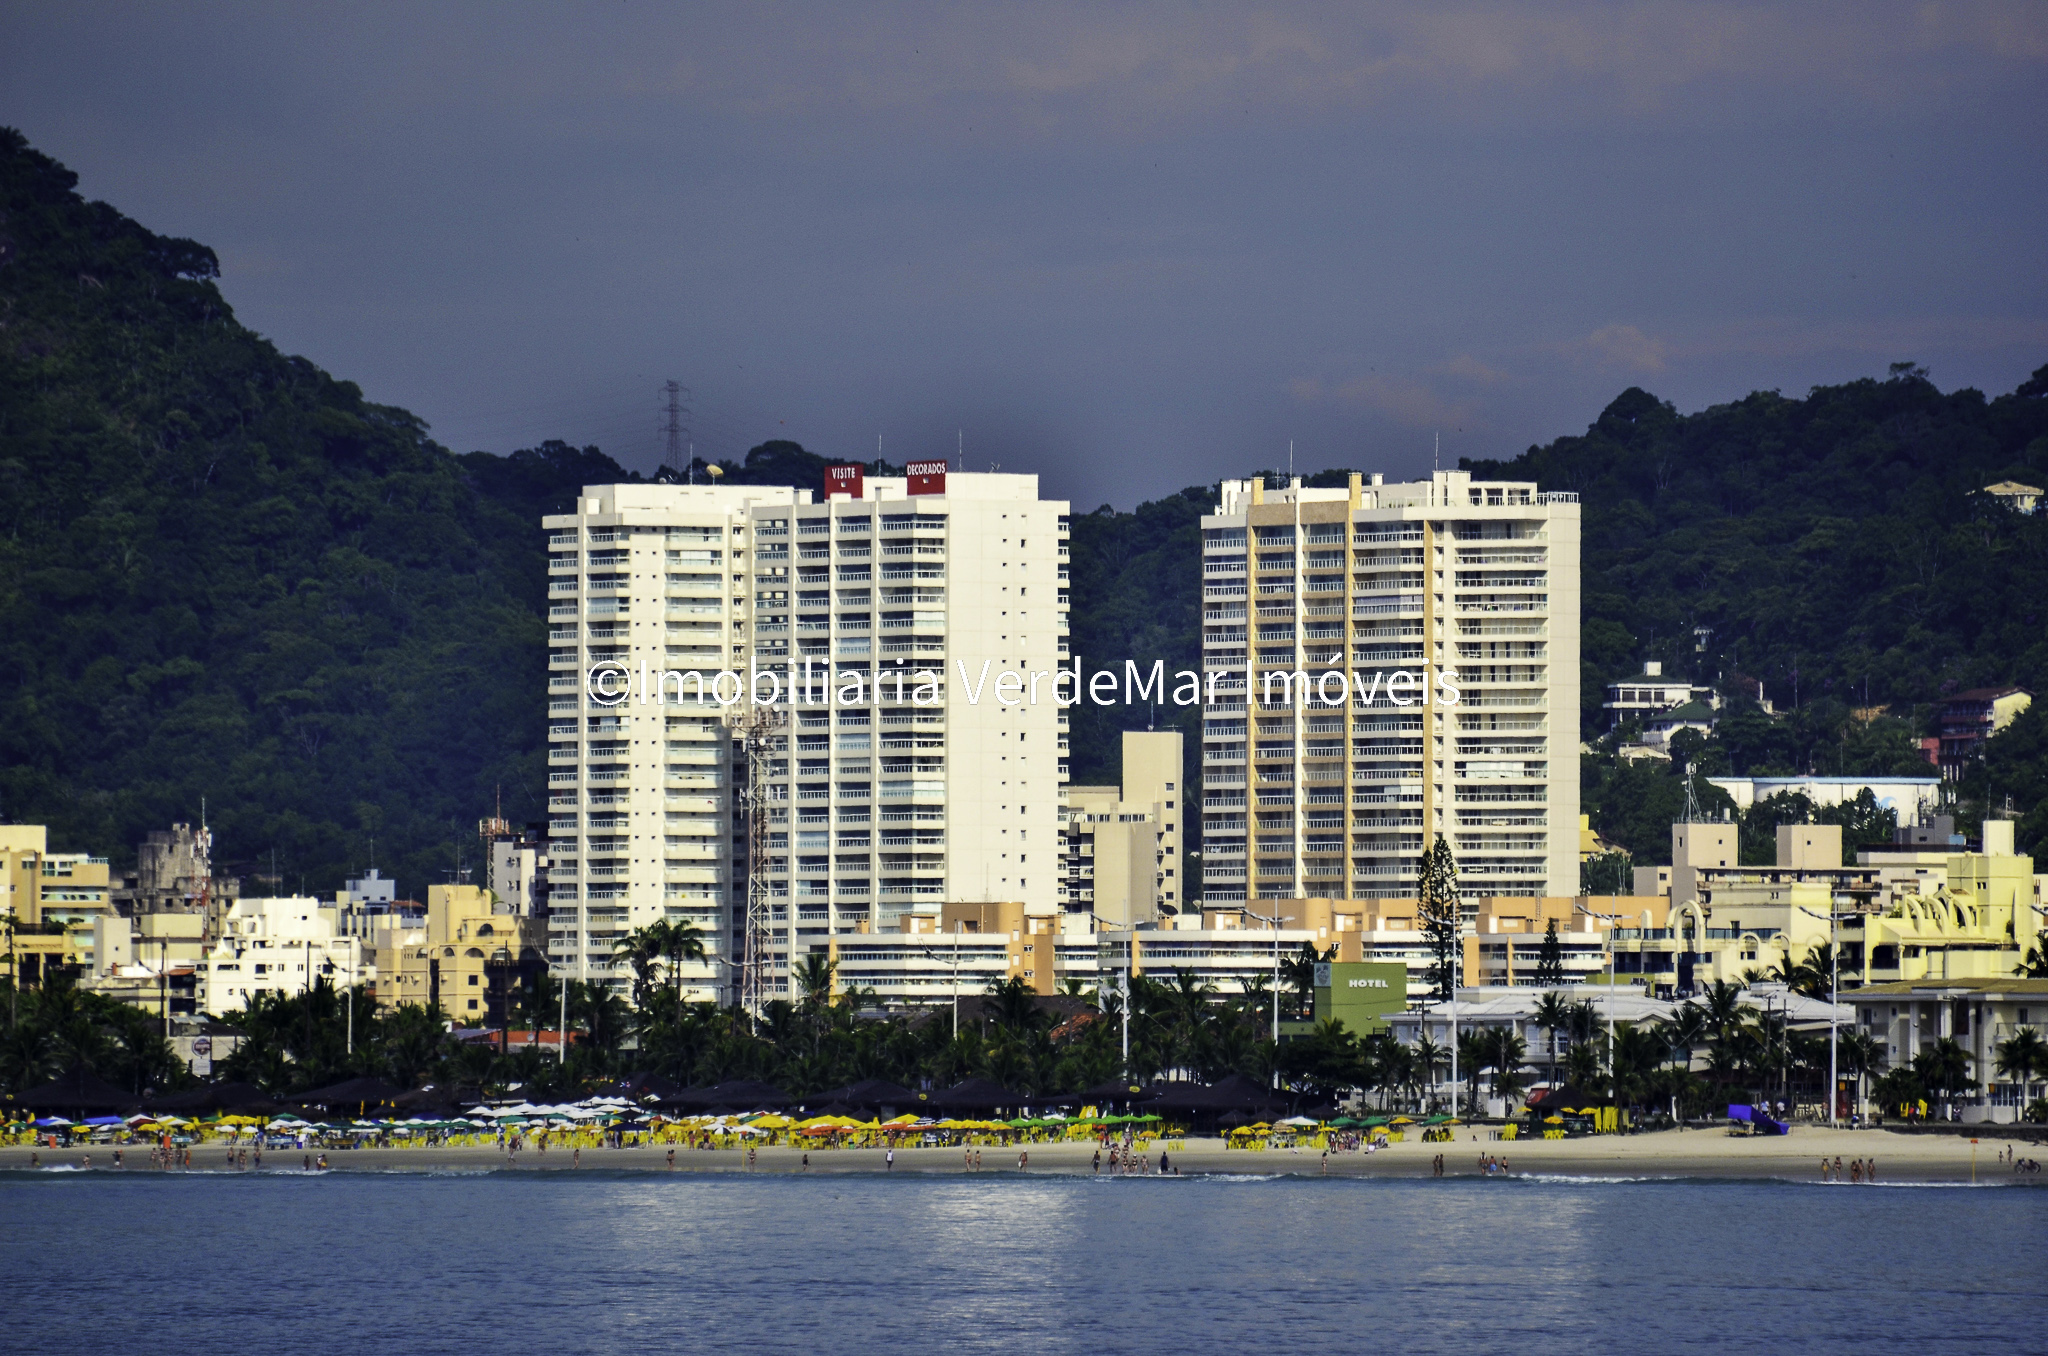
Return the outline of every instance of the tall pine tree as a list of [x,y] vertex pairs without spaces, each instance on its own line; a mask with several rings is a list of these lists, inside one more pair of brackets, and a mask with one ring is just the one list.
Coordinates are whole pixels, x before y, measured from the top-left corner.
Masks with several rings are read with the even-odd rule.
[[1449,1001],[1462,975],[1461,943],[1462,923],[1460,913],[1456,860],[1440,832],[1421,858],[1418,888],[1419,921],[1432,957],[1429,974],[1438,1001]]
[[1556,918],[1551,918],[1547,923],[1545,935],[1539,951],[1536,980],[1538,987],[1551,988],[1564,984],[1565,980],[1562,945],[1559,937]]

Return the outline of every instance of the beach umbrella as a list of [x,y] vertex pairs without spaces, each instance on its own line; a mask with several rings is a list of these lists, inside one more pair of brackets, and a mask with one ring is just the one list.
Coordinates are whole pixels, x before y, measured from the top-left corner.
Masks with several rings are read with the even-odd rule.
[[36,1119],[31,1123],[38,1128],[67,1128],[75,1124],[70,1120],[61,1116],[48,1116]]

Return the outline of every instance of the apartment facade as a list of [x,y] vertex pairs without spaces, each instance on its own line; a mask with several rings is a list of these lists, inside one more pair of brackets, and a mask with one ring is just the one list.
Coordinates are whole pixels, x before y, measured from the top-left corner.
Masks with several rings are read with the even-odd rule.
[[340,932],[337,905],[308,896],[291,897],[245,897],[234,900],[219,917],[220,935],[197,965],[195,997],[198,1011],[221,1016],[242,1009],[259,993],[301,994],[322,978],[340,990],[371,982],[376,974],[362,939]]
[[[551,556],[549,954],[556,973],[627,987],[628,973],[613,950],[628,933],[661,918],[703,929],[711,957],[684,970],[692,999],[735,1000],[750,872],[764,880],[772,936],[769,993],[787,994],[791,965],[841,935],[899,929],[904,915],[946,900],[1017,899],[1037,915],[1057,912],[1065,718],[1052,698],[1052,678],[1066,649],[1067,504],[1039,499],[1036,476],[957,473],[935,462],[911,477],[831,476],[819,492],[778,487],[628,485],[587,487],[574,514],[546,517]],[[761,793],[770,823],[762,858],[748,859],[744,754],[736,754],[732,726],[760,709],[770,722]],[[624,674],[623,698],[588,691],[588,675],[602,663]]]
[[1353,475],[1347,488],[1269,488],[1260,480],[1224,482],[1216,513],[1204,517],[1204,666],[1203,898],[1210,904],[1305,897],[1400,898],[1415,894],[1421,853],[1438,833],[1453,846],[1466,895],[1568,897],[1578,887],[1579,507],[1575,495],[1540,492],[1533,483],[1475,481],[1465,472],[1437,472],[1429,480],[1393,485]]
[[1064,910],[1092,914],[1107,926],[1128,926],[1178,914],[1185,907],[1200,909],[1199,889],[1191,905],[1179,874],[1182,841],[1183,739],[1179,731],[1127,731],[1122,734],[1122,786],[1068,786],[1064,811],[1062,880],[1057,888]]

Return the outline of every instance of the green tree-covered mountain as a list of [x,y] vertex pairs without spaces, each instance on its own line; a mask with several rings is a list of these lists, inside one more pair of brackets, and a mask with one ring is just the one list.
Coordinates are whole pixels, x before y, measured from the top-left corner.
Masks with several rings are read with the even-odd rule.
[[[408,412],[382,405],[239,326],[215,285],[215,256],[200,243],[165,238],[76,192],[74,174],[0,130],[0,818],[50,822],[58,846],[129,859],[140,834],[208,808],[225,859],[250,872],[276,863],[285,888],[330,889],[372,855],[412,893],[444,875],[500,793],[508,818],[539,817],[544,739],[544,549],[536,520],[567,507],[582,484],[636,479],[599,450],[549,442],[507,457],[450,454]],[[2018,516],[1979,493],[1986,483],[2048,475],[2048,369],[2008,396],[1940,391],[1914,367],[1814,392],[1799,400],[1768,392],[1685,416],[1641,390],[1625,391],[1585,432],[1473,470],[1582,494],[1586,525],[1584,735],[1597,736],[1599,688],[1649,658],[1724,686],[1732,701],[1717,737],[1695,753],[1701,769],[1893,772],[1911,767],[1930,704],[1960,687],[2037,680],[2048,646],[2048,515]],[[1070,567],[1074,650],[1093,668],[1129,659],[1193,667],[1199,655],[1199,529],[1214,488],[1194,487],[1133,509],[1074,513]],[[1679,781],[1671,769],[1620,770],[1598,755],[1587,762],[1588,805],[1609,835],[1654,859]],[[1976,804],[2048,805],[2048,737],[2030,715],[1968,785]],[[1144,726],[1150,713],[1086,707],[1074,712],[1071,773],[1081,783],[1117,780],[1117,729]],[[729,482],[816,485],[825,457],[773,440],[721,468]],[[1199,713],[1164,707],[1156,718],[1189,733],[1190,793],[1198,786]],[[1744,700],[1760,679],[1779,716]],[[2023,843],[2048,826],[2027,818]]]

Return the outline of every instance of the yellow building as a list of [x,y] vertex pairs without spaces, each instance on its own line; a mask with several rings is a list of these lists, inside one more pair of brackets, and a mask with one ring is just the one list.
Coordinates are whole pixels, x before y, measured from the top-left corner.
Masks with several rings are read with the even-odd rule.
[[469,885],[430,885],[425,928],[386,936],[393,941],[375,948],[376,996],[380,1008],[388,1010],[404,1004],[438,1005],[461,1026],[503,1026],[511,1003],[518,992],[546,970],[544,921],[511,913],[489,891]]
[[[1840,944],[1840,984],[1844,990],[1882,982],[2009,977],[2042,932],[2042,916],[2031,906],[2036,890],[2032,858],[2014,854],[2011,821],[1988,821],[1983,828],[1983,851],[1944,853],[1938,871],[1919,877],[1888,866],[1842,867],[1839,827],[1806,825],[1780,827],[1775,867],[1742,867],[1684,862],[1684,853],[1701,845],[1680,837],[1680,830],[1711,831],[1717,826],[1674,826],[1674,887],[1669,895],[1630,901],[1614,937],[1618,973],[1663,996],[1696,991],[1715,981],[1740,982],[1749,971],[1776,972],[1786,961],[1803,962],[1831,937]],[[1842,914],[1831,934],[1830,914]]]
[[1129,731],[1122,734],[1122,786],[1069,786],[1062,815],[1062,907],[1076,911],[1091,911],[1110,926],[1143,923],[1193,907],[1179,879],[1182,736],[1178,731]]
[[48,851],[46,825],[0,825],[0,917],[6,918],[10,939],[5,972],[25,987],[36,987],[49,966],[77,967],[90,962],[93,919],[110,911],[108,859],[79,854],[55,854]]

